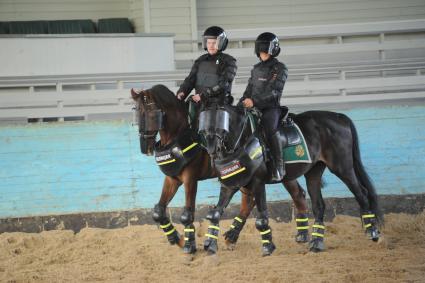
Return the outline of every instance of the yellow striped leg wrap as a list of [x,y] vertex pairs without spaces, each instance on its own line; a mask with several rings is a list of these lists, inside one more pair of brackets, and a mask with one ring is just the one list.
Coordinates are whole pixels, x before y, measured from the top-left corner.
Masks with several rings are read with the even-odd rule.
[[195,229],[190,229],[186,228],[185,227],[184,232],[195,232]]
[[237,217],[234,218],[234,219],[239,222],[242,223],[243,223],[243,220],[241,218]]
[[312,234],[313,237],[317,237],[324,238],[325,227],[322,223],[318,224],[316,224],[316,223],[312,225],[313,229]]
[[260,232],[260,235],[265,235],[270,233],[271,231],[271,229],[268,229],[268,230]]
[[171,224],[171,222],[169,222],[169,223],[164,225],[160,225],[160,228],[164,229],[168,228]]
[[217,239],[218,239],[218,237],[214,235],[206,233],[205,236],[210,238]]
[[296,222],[305,222],[309,220],[308,218],[296,218]]
[[219,230],[221,229],[217,226],[211,225],[210,224],[208,228],[215,229],[215,230]]
[[372,227],[372,224],[370,223],[366,224],[365,223],[364,228],[368,229],[366,228]]
[[366,215],[362,215],[363,220],[364,219],[369,218],[375,218],[376,217],[375,214],[364,214]]
[[308,230],[309,228],[309,226],[297,226],[296,229],[299,230]]
[[262,240],[263,245],[265,243],[270,243],[270,240]]
[[176,231],[174,227],[173,229],[167,232],[165,232],[163,233],[167,236],[171,234],[175,231]]

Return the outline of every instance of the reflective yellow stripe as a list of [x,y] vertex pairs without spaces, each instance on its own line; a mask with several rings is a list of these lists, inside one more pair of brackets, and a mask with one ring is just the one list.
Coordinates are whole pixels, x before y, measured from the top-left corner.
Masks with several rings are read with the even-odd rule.
[[325,228],[325,226],[321,225],[320,225],[315,224],[311,226],[314,228],[326,229]]
[[241,168],[227,175],[221,177],[221,179],[226,179],[235,175],[246,170],[246,168],[244,167]]
[[170,223],[164,225],[160,225],[160,228],[164,229],[170,226],[172,224]]
[[270,243],[270,241],[268,240],[262,240],[262,243]]
[[308,230],[309,228],[309,226],[300,226],[295,228],[298,230]]
[[168,236],[168,235],[172,234],[175,230],[175,228],[173,228],[173,229],[169,231],[164,233],[164,234]]
[[204,235],[206,236],[214,239],[218,239],[218,237],[214,235],[208,234],[208,233]]
[[209,225],[208,229],[209,228],[211,228],[216,230],[220,230],[221,229],[217,226]]
[[230,226],[233,230],[235,227],[232,223]]
[[184,153],[197,145],[198,143],[195,142],[193,143],[189,146],[182,150],[183,154]]
[[324,237],[324,234],[316,233],[312,233],[312,236],[323,237]]
[[271,229],[268,229],[268,230],[261,232],[260,231],[260,235],[264,235],[270,233],[271,231]]
[[253,159],[259,154],[257,153],[262,153],[262,149],[260,145],[259,147],[257,147],[253,153],[250,153],[250,158]]
[[363,226],[366,228],[371,227],[373,225],[370,223]]
[[184,240],[187,241],[190,239],[187,237],[185,237]]
[[235,217],[234,219],[239,222],[242,223],[243,223],[243,220],[238,217]]
[[195,229],[184,229],[184,232],[195,232]]
[[159,165],[163,165],[171,163],[177,161],[174,159],[166,161],[159,163],[157,164]]
[[367,215],[362,215],[363,220],[365,218],[375,218],[375,214],[365,214]]
[[308,221],[308,218],[298,218],[297,217],[296,222],[303,222]]

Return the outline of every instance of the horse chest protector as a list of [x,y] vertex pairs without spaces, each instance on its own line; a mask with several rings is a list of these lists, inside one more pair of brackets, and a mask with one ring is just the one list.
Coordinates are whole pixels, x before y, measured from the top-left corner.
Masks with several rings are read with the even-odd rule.
[[255,172],[262,163],[264,158],[261,144],[257,138],[253,136],[247,141],[243,147],[223,159],[214,159],[216,169],[219,173],[221,183],[228,187],[241,187],[246,186],[251,179]]
[[170,176],[177,176],[182,170],[196,155],[201,149],[197,141],[193,136],[191,132],[186,132],[183,136],[179,137],[176,141],[168,145],[164,146],[160,146],[159,141],[155,145],[155,160],[160,169],[165,175]]

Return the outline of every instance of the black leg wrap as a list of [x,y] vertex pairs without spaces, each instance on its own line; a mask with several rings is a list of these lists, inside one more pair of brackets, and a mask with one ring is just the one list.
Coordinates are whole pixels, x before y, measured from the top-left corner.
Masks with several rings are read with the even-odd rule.
[[297,234],[295,238],[297,243],[305,243],[309,241],[309,232],[308,215],[303,213],[299,213],[296,215],[297,233]]
[[230,226],[230,228],[224,235],[227,242],[234,244],[237,242],[239,235],[244,226],[246,222],[246,220],[241,218],[242,217],[236,216],[238,217],[235,217],[233,222]]
[[262,244],[262,252],[263,256],[267,256],[272,254],[276,247],[272,241],[272,232],[270,227],[268,224],[268,219],[266,218],[257,218],[256,221],[256,226],[257,230],[259,230],[261,236]]
[[218,222],[214,223],[215,222],[210,222],[210,224],[208,228],[206,235],[205,233],[206,238],[204,242],[204,250],[211,254],[213,254],[217,253],[218,249],[218,237],[220,229],[219,226]]
[[167,237],[168,240],[171,245],[174,245],[178,243],[180,239],[180,235],[179,234],[173,225],[169,220],[168,218],[164,218],[166,219],[162,219],[160,223],[160,227],[164,232],[164,233]]
[[380,233],[377,227],[377,222],[375,214],[371,213],[373,212],[370,212],[362,214],[362,220],[364,229],[365,227],[365,232],[369,238],[376,242],[377,241],[378,241],[380,237]]
[[190,225],[185,226],[184,231],[184,237],[185,243],[183,248],[183,252],[189,254],[194,254],[196,251],[195,229],[195,228],[193,224],[188,224]]
[[312,239],[310,243],[310,251],[317,252],[323,251],[325,248],[324,243],[324,239],[325,227],[323,222],[318,222],[318,221],[314,223],[312,233]]

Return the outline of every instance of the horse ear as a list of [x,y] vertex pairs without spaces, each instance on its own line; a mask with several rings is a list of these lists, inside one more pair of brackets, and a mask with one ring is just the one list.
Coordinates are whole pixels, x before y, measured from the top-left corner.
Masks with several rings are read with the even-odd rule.
[[138,90],[132,88],[131,91],[131,95],[133,99],[133,100],[137,101],[138,99],[139,98],[144,95],[144,91],[142,89]]

